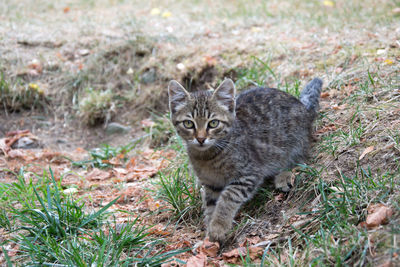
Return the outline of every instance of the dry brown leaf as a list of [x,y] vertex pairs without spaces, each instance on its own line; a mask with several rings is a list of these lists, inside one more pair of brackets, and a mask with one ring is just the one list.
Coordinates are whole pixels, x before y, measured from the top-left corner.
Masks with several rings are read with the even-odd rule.
[[205,238],[202,245],[197,249],[200,254],[204,254],[211,257],[216,257],[220,248],[220,246],[218,242],[210,242],[208,237],[206,238]]
[[160,225],[157,225],[153,227],[149,230],[149,234],[152,235],[164,236],[171,235],[171,233],[165,230],[164,231],[164,226],[159,224]]
[[329,132],[337,130],[337,128],[334,124],[330,124],[328,125],[327,125],[320,129],[316,131],[316,134],[321,134],[327,132]]
[[149,119],[145,119],[140,122],[143,128],[148,127],[153,127],[155,124],[155,122]]
[[367,228],[373,228],[382,224],[384,224],[388,223],[388,219],[393,215],[393,209],[384,205],[379,203],[371,206],[368,209],[368,216],[367,214],[366,224]]
[[253,261],[261,256],[262,256],[263,252],[264,252],[264,248],[255,246],[252,246],[248,248],[249,252],[249,257],[250,255],[251,260],[253,260]]
[[261,240],[262,239],[258,236],[253,236],[251,237],[246,237],[245,241],[240,245],[243,247],[245,247],[254,245],[260,242]]
[[27,157],[27,155],[24,150],[19,149],[15,149],[13,150],[12,150],[8,152],[8,156],[11,158],[17,158],[26,159]]
[[109,178],[110,177],[110,173],[106,171],[101,170],[97,168],[94,168],[91,172],[87,174],[86,178],[89,180],[104,180]]
[[10,151],[11,148],[6,144],[6,142],[7,138],[1,138],[0,141],[0,150],[4,153],[2,154],[7,155],[8,151]]
[[205,267],[207,262],[207,256],[203,254],[199,254],[195,256],[193,256],[187,260],[187,262],[185,266],[190,267]]
[[392,12],[394,15],[400,15],[400,7],[397,7],[393,9]]
[[216,58],[215,58],[211,56],[206,55],[205,57],[204,55],[204,61],[210,66],[214,66],[218,63],[217,62]]
[[258,258],[262,255],[264,250],[262,247],[252,246],[250,247],[240,247],[232,250],[228,252],[222,254],[223,260],[228,263],[235,264],[239,264],[242,260],[242,258],[244,258],[248,255],[252,261]]
[[374,150],[374,146],[369,146],[371,147],[367,147],[362,153],[359,158],[359,160],[362,160],[365,156],[367,154],[373,151]]
[[329,92],[324,92],[322,93],[321,93],[320,97],[322,98],[326,98],[330,96]]
[[237,264],[241,262],[241,258],[243,258],[245,257],[247,253],[247,249],[244,247],[240,247],[224,253],[222,255],[224,261],[228,263],[235,264]]
[[128,174],[128,170],[127,170],[123,168],[113,168],[113,169],[116,173],[125,175]]

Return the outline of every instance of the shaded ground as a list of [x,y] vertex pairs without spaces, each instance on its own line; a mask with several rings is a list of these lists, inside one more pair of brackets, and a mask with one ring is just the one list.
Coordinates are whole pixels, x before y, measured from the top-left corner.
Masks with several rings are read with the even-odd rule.
[[[221,252],[227,252],[236,247],[257,244],[264,249],[273,244],[275,255],[271,252],[264,264],[291,265],[318,264],[374,265],[399,261],[398,227],[399,215],[399,167],[400,29],[398,4],[392,1],[253,1],[187,1],[176,3],[165,1],[74,1],[65,2],[29,1],[11,1],[0,4],[0,54],[0,69],[12,89],[9,93],[1,90],[0,134],[28,128],[40,141],[43,148],[2,159],[2,168],[17,170],[24,164],[35,162],[34,173],[50,165],[61,175],[71,169],[70,160],[57,161],[60,151],[77,161],[89,156],[86,151],[77,148],[91,149],[103,143],[121,147],[143,134],[150,133],[140,146],[127,154],[126,162],[113,162],[106,173],[89,176],[92,170],[74,169],[78,176],[68,175],[63,178],[63,189],[78,188],[77,195],[87,197],[91,207],[97,207],[119,195],[123,196],[112,208],[130,211],[143,217],[144,223],[156,225],[153,235],[166,238],[167,250],[184,246],[192,247],[205,237],[200,219],[196,217],[171,221],[171,206],[146,190],[155,188],[148,178],[162,168],[167,175],[186,163],[184,152],[173,137],[171,127],[162,116],[167,110],[166,83],[176,78],[190,90],[214,87],[225,77],[231,77],[239,90],[254,85],[277,87],[296,95],[305,83],[316,75],[324,79],[320,117],[316,123],[315,146],[309,164],[292,171],[296,187],[288,196],[269,190],[263,191],[239,213],[230,243]],[[395,211],[388,225],[364,230],[359,226],[372,212],[367,209],[378,203],[391,207]],[[112,121],[132,128],[123,134],[107,134],[105,130]],[[162,149],[178,155],[169,154],[166,158],[170,164],[158,164],[164,157],[148,148],[165,144]],[[205,254],[212,265],[228,259]],[[13,179],[7,172],[1,171],[1,182],[8,182]],[[245,266],[236,255],[232,262]],[[180,258],[187,260],[194,253],[186,253]],[[43,149],[50,149],[49,156],[41,154]],[[128,165],[132,158],[139,163]],[[127,218],[120,214],[121,223]]]

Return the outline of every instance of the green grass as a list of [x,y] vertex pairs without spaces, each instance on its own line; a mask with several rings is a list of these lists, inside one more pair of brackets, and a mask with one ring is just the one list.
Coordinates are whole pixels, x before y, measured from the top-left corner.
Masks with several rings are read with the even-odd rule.
[[72,166],[86,168],[90,167],[93,168],[110,168],[114,165],[108,161],[115,157],[119,157],[122,161],[126,161],[128,158],[127,154],[135,148],[146,136],[142,136],[144,137],[140,137],[126,145],[123,146],[113,147],[107,144],[105,144],[98,148],[91,149],[89,152],[89,159],[84,160],[80,161],[71,161]]
[[0,184],[1,200],[0,227],[8,230],[12,238],[0,244],[5,252],[4,245],[13,243],[19,245],[19,251],[17,255],[7,261],[17,265],[64,266],[128,266],[132,265],[143,266],[158,266],[182,251],[161,252],[162,240],[154,240],[147,235],[150,227],[141,225],[139,216],[123,225],[118,225],[114,214],[106,210],[118,200],[115,199],[97,211],[88,212],[84,201],[77,201],[68,196],[63,195],[60,190],[60,185],[55,179],[51,170],[43,173],[42,178],[35,182],[31,180],[27,183],[23,183],[25,171],[21,170],[20,174],[15,174],[19,182],[12,184]]
[[[395,178],[398,173],[393,173],[373,174],[371,170],[358,167],[353,175],[349,177],[341,173],[337,180],[330,182],[319,179],[314,188],[315,197],[319,198],[319,204],[310,211],[300,212],[300,214],[313,216],[309,222],[300,229],[294,229],[297,234],[298,243],[303,243],[309,254],[307,261],[312,266],[330,265],[341,266],[349,265],[362,266],[366,264],[372,264],[372,259],[367,249],[371,249],[367,230],[357,225],[366,219],[366,208],[373,203],[388,203],[394,190],[398,189]],[[375,247],[380,244],[374,244]]]
[[271,57],[264,59],[259,58],[255,56],[252,56],[250,65],[244,68],[240,68],[236,70],[238,77],[235,84],[239,91],[247,89],[250,87],[274,87],[286,92],[297,97],[299,97],[301,90],[300,86],[300,82],[297,78],[287,77],[283,79],[281,74],[277,73],[271,66]]
[[187,163],[186,163],[169,173],[159,172],[159,179],[156,183],[156,197],[164,201],[169,204],[170,210],[175,216],[175,220],[192,221],[197,221],[201,215],[201,199],[199,189],[196,183],[196,179],[195,177],[189,168]]

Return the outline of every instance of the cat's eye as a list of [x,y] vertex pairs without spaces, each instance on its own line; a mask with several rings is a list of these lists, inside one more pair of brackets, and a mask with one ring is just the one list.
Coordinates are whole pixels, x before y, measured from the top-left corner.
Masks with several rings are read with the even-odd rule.
[[183,124],[185,128],[189,129],[194,128],[194,124],[193,122],[189,120],[185,120],[184,122],[183,120]]
[[219,124],[219,120],[213,120],[209,122],[208,125],[209,128],[216,128]]

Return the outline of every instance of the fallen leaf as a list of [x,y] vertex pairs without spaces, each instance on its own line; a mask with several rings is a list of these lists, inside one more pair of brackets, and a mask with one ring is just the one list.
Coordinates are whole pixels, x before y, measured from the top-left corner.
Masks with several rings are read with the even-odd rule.
[[390,59],[386,59],[385,61],[384,59],[384,63],[387,65],[392,65],[393,63],[394,62]]
[[323,0],[323,5],[329,7],[334,7],[335,3],[333,1],[325,0],[324,2]]
[[150,12],[151,15],[156,16],[154,15],[159,15],[161,12],[162,11],[158,8],[153,8]]
[[109,178],[110,177],[110,173],[106,171],[101,170],[97,168],[94,168],[91,172],[87,174],[86,178],[89,180],[104,180]]
[[241,263],[242,259],[243,258],[244,258],[248,255],[252,261],[258,258],[263,254],[264,249],[261,247],[252,246],[250,247],[240,247],[232,250],[228,252],[222,254],[224,261],[228,263],[237,264]]
[[12,150],[8,152],[8,156],[11,158],[18,158],[25,159],[27,155],[25,154],[23,150],[17,149],[13,149],[15,150]]
[[171,235],[171,233],[162,229],[165,228],[161,225],[158,225],[153,227],[149,230],[149,234],[151,235],[166,236]]
[[367,154],[373,151],[374,150],[374,146],[369,146],[371,147],[367,147],[362,153],[359,158],[359,160],[362,160],[365,156]]
[[205,267],[207,262],[207,256],[203,254],[199,254],[195,256],[193,256],[187,260],[187,262],[185,266],[190,267]]
[[394,15],[399,15],[400,13],[400,7],[397,7],[393,9],[392,12]]
[[198,251],[200,254],[204,254],[211,257],[216,257],[220,248],[220,246],[218,242],[210,242],[208,237],[206,238],[205,238],[202,244],[198,249]]
[[217,61],[214,57],[210,56],[205,56],[204,59],[206,63],[210,66],[215,66],[217,63]]
[[330,125],[326,125],[322,128],[316,131],[316,134],[321,134],[327,132],[336,131],[337,129],[337,127],[333,124],[328,124]]
[[153,127],[155,125],[154,121],[153,121],[149,119],[145,119],[140,122],[142,126],[142,127],[146,128],[144,127]]
[[172,13],[168,11],[164,11],[166,12],[163,12],[161,16],[164,18],[168,18],[172,16]]
[[324,92],[322,93],[321,93],[320,97],[322,98],[326,98],[330,96],[329,92]]
[[366,221],[366,224],[367,228],[373,228],[382,224],[384,224],[388,223],[388,219],[393,215],[393,209],[384,205],[380,203],[370,206],[368,209],[368,213]]
[[122,168],[113,168],[113,170],[119,174],[123,174],[124,175],[128,174],[128,171],[126,169]]
[[261,238],[258,236],[255,236],[251,237],[246,237],[245,241],[240,245],[243,247],[251,246],[255,245],[261,241]]
[[234,264],[238,264],[240,263],[242,258],[246,257],[247,251],[248,250],[244,247],[238,247],[240,248],[236,248],[228,252],[223,253],[222,256],[224,261],[228,263]]

